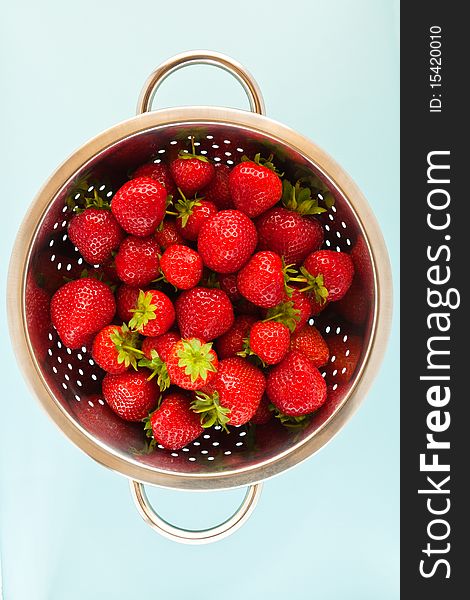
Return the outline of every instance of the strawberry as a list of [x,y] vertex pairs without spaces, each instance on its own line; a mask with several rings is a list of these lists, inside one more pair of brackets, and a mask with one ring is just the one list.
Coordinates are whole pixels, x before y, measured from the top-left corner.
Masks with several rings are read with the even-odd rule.
[[201,192],[205,200],[209,201],[215,204],[218,210],[233,208],[233,202],[230,194],[229,183],[230,169],[227,165],[219,163],[220,164],[215,165],[215,174],[213,179],[209,185],[204,188]]
[[177,231],[182,238],[195,242],[198,238],[200,230],[204,223],[217,213],[217,206],[211,202],[202,199],[196,198],[189,200],[182,194],[182,198],[177,202],[175,206],[177,218],[176,219],[176,227]]
[[155,444],[160,444],[165,448],[171,450],[179,450],[199,437],[203,432],[199,416],[190,409],[190,403],[187,397],[182,393],[178,392],[174,392],[167,395],[163,400],[159,408],[151,414],[145,428],[149,436],[153,438]]
[[373,269],[369,251],[365,240],[363,236],[359,235],[351,251],[351,257],[358,277],[362,282],[366,292],[370,296],[373,292]]
[[312,313],[312,301],[308,294],[295,288],[291,288],[291,294],[290,298],[286,292],[284,301],[265,312],[266,320],[271,320],[285,324],[291,332],[301,329],[306,324]]
[[231,357],[235,357],[238,353],[243,351],[244,345],[244,340],[249,337],[249,332],[252,326],[258,319],[252,315],[239,315],[235,320],[231,328],[216,340],[216,348],[219,359],[223,359]]
[[[304,290],[313,290],[317,302],[334,301],[340,300],[347,292],[352,282],[354,274],[354,266],[350,257],[347,253],[328,250],[319,250],[309,255],[301,268],[301,272],[307,284]],[[297,278],[300,281],[302,277]]]
[[167,362],[170,351],[175,343],[181,339],[180,335],[175,331],[168,331],[168,332],[159,336],[151,337],[147,337],[143,340],[141,350],[146,358],[151,359],[151,351],[155,350],[163,361]]
[[157,227],[164,218],[166,208],[167,192],[164,186],[154,179],[147,177],[139,177],[124,184],[116,193],[112,199],[111,210],[122,228],[128,233],[135,236],[146,237],[154,233]]
[[109,373],[115,374],[125,372],[131,365],[137,370],[137,364],[136,357],[142,353],[137,349],[138,338],[138,334],[129,330],[129,329],[124,323],[122,326],[112,325],[108,325],[99,332],[94,339],[92,349],[92,356],[94,361],[104,370]]
[[241,212],[236,210],[225,210],[219,212],[202,226],[198,240],[198,250],[205,265],[219,273],[235,273],[245,264],[255,249],[257,242],[257,235],[255,226],[249,218]]
[[290,345],[290,349],[300,351],[304,354],[311,360],[315,367],[321,367],[327,364],[329,360],[329,349],[326,342],[318,330],[313,326],[307,325],[302,328],[295,331],[292,335]]
[[217,424],[226,429],[227,425],[239,426],[245,424],[252,418],[258,408],[265,389],[265,377],[260,370],[245,359],[237,357],[220,360],[217,374],[208,387],[209,394],[200,391],[196,393],[196,398],[191,406],[194,411],[201,414],[201,423],[204,428]]
[[346,335],[341,334],[332,336],[327,339],[330,355],[330,361],[326,368],[326,377],[329,384],[345,384],[349,382],[355,371],[362,352],[362,338],[356,335]]
[[212,381],[217,371],[218,363],[218,359],[216,354],[212,347],[212,343],[206,343],[198,338],[180,339],[173,345],[167,356],[166,364],[171,383],[184,389],[191,390],[199,389]]
[[218,280],[220,287],[228,296],[232,303],[236,302],[242,298],[241,294],[239,292],[236,284],[237,276],[234,272],[229,274],[219,274]]
[[160,260],[160,268],[166,280],[179,289],[189,289],[197,285],[202,276],[203,266],[202,259],[196,251],[184,245],[174,244],[165,250]]
[[169,167],[163,163],[155,163],[151,162],[140,166],[134,173],[132,178],[144,177],[153,179],[159,182],[165,188],[168,195],[176,195],[176,187],[172,179]]
[[84,278],[66,283],[53,296],[51,302],[51,315],[52,323],[56,329],[62,342],[70,349],[76,349],[90,344],[95,334],[112,321],[116,310],[116,306],[113,294],[107,285],[93,278]]
[[285,356],[289,349],[290,341],[290,332],[287,326],[281,323],[273,321],[258,321],[252,327],[249,334],[249,347],[248,354],[252,353],[258,356],[262,362],[268,365],[273,365],[279,363]]
[[39,359],[43,360],[46,356],[49,343],[47,336],[51,324],[50,313],[50,296],[45,290],[38,286],[30,271],[27,275],[25,297],[25,304],[26,320],[28,332],[33,349]]
[[108,209],[88,208],[79,214],[76,214],[71,220],[68,227],[68,236],[72,243],[76,246],[83,257],[88,263],[94,265],[104,263],[110,259],[112,251],[116,249],[120,244],[124,237],[124,233],[112,213]]
[[309,358],[301,352],[295,350],[289,352],[282,362],[274,367],[267,376],[266,389],[269,399],[283,415],[297,417],[311,413],[318,409],[326,400],[326,383],[319,371],[312,363]]
[[281,257],[273,252],[269,251],[262,251],[253,255],[248,262],[239,272],[237,278],[237,286],[240,293],[248,300],[254,304],[263,308],[271,308],[283,301],[286,292],[285,288],[287,275],[287,271],[283,264]]
[[281,180],[275,171],[271,156],[266,160],[261,159],[258,153],[253,162],[243,156],[242,161],[231,170],[229,180],[229,186],[231,197],[236,208],[252,218],[256,217],[276,204],[280,199],[282,195],[282,184]]
[[138,287],[147,285],[159,275],[159,251],[157,243],[153,237],[142,238],[129,236],[121,244],[115,259],[117,274],[122,281],[130,286]]
[[145,336],[158,336],[167,332],[172,326],[175,320],[175,312],[173,304],[167,295],[160,291],[151,289],[145,292],[140,289],[136,307],[137,308],[131,309],[133,316],[129,322],[129,327],[134,330]]
[[215,175],[215,169],[213,165],[207,157],[195,154],[194,143],[194,139],[191,140],[192,148],[192,153],[181,151],[176,159],[170,163],[170,169],[172,177],[178,188],[180,188],[186,197],[192,196],[203,188],[210,184]]
[[222,290],[199,287],[195,287],[181,293],[175,303],[178,326],[183,338],[197,337],[204,340],[211,341],[226,332],[233,325],[234,317],[232,305],[227,295]]
[[335,308],[339,315],[345,319],[350,323],[356,325],[363,325],[367,320],[369,309],[369,300],[362,282],[357,276],[353,280],[351,286],[345,296],[335,304]]
[[136,371],[127,371],[123,373],[115,374],[107,374],[104,378],[102,384],[102,391],[105,400],[112,410],[122,418],[127,421],[140,421],[148,416],[149,412],[155,407],[160,391],[156,381],[152,379],[148,380],[149,372],[143,369]]
[[264,394],[258,407],[258,408],[253,416],[250,420],[251,423],[255,425],[263,425],[268,423],[272,418],[272,413],[269,407],[270,403],[268,398],[266,394]]
[[121,322],[127,323],[132,319],[133,315],[132,309],[136,309],[137,301],[139,296],[140,290],[138,287],[134,287],[123,284],[117,288],[116,295],[117,315]]
[[173,244],[182,244],[184,240],[178,231],[176,225],[175,221],[171,220],[165,219],[160,225],[155,234],[155,238],[158,244],[163,251]]

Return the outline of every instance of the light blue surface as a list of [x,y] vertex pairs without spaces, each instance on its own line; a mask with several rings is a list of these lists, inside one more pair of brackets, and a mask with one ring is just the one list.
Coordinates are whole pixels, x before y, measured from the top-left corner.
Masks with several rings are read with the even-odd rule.
[[[13,357],[2,318],[0,446],[0,538],[4,595],[7,600],[133,600],[137,598],[252,600],[257,599],[387,600],[398,598],[399,419],[397,314],[386,360],[373,389],[359,413],[332,443],[301,466],[267,482],[259,506],[246,526],[232,537],[212,546],[184,547],[161,538],[149,529],[134,510],[125,479],[97,465],[73,446],[49,421],[26,388]],[[253,71],[265,95],[268,115],[304,133],[330,153],[352,175],[367,196],[381,224],[398,278],[399,211],[398,116],[398,8],[395,0],[255,2],[122,1],[43,2],[19,1],[3,6],[0,28],[2,94],[0,98],[2,195],[1,278],[4,295],[8,258],[17,228],[33,196],[58,163],[96,133],[132,115],[142,83],[156,64],[173,54],[190,48],[209,48],[230,54]],[[244,95],[226,74],[204,67],[179,73],[165,83],[158,98],[158,105],[209,103],[245,107]],[[242,491],[194,495],[155,489],[150,497],[160,502],[163,514],[183,525],[205,526],[228,515],[241,498]]]

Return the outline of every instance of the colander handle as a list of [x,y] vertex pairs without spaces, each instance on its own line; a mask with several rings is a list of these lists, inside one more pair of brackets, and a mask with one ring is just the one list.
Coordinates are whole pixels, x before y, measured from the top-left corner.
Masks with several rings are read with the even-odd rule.
[[196,544],[205,544],[215,542],[224,538],[232,534],[244,524],[250,516],[255,508],[262,490],[262,483],[250,485],[240,506],[234,514],[227,520],[223,523],[212,528],[201,530],[187,530],[172,525],[159,516],[150,504],[143,484],[134,480],[130,480],[130,489],[139,513],[149,526],[163,536],[176,542],[195,545]]
[[190,51],[173,56],[156,68],[156,69],[148,78],[144,85],[138,100],[137,110],[137,114],[149,112],[156,92],[164,80],[171,74],[179,69],[190,65],[203,64],[212,65],[222,69],[228,72],[238,80],[244,89],[249,101],[251,111],[263,115],[265,114],[265,109],[263,97],[259,87],[256,81],[250,73],[240,64],[232,58],[220,53],[203,50],[201,51]]

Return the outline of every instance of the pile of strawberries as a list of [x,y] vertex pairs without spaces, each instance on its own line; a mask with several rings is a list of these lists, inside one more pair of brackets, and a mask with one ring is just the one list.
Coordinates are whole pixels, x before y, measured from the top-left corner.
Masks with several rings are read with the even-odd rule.
[[[362,350],[359,336],[350,336],[347,352],[339,336],[327,340],[307,321],[331,303],[340,303],[350,289],[356,305],[364,304],[361,293],[354,292],[354,262],[348,253],[322,249],[325,234],[317,215],[332,208],[332,197],[301,180],[291,183],[278,172],[271,158],[245,157],[233,167],[213,163],[206,157],[195,153],[193,140],[191,151],[184,151],[168,163],[148,163],[135,170],[133,177],[116,192],[109,203],[98,195],[76,204],[67,235],[88,264],[102,267],[66,283],[53,294],[50,306],[52,323],[64,345],[72,350],[86,346],[103,372],[102,395],[109,407],[125,421],[141,422],[152,442],[172,450],[181,449],[202,434],[205,428],[267,423],[274,416],[287,425],[301,426],[326,401],[329,372],[335,368],[336,382],[345,383],[351,378]],[[325,366],[326,378],[318,371]],[[337,364],[329,362],[333,354]]]

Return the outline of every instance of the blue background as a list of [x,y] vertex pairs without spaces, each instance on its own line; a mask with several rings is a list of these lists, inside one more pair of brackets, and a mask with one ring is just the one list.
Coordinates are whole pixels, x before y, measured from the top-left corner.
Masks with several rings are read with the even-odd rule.
[[[7,600],[56,600],[162,598],[199,600],[221,596],[227,600],[244,598],[348,600],[398,599],[399,437],[397,310],[395,325],[385,362],[374,387],[358,414],[333,442],[304,464],[266,483],[259,505],[249,522],[232,537],[212,546],[184,547],[161,538],[146,526],[133,507],[125,479],[99,466],[73,446],[46,417],[27,390],[12,356],[3,315],[0,370],[2,385],[0,432],[0,545],[4,595]],[[398,1],[390,0],[344,0],[255,3],[250,1],[227,2],[85,1],[71,3],[17,0],[3,7],[0,36],[2,94],[0,98],[2,195],[1,280],[4,295],[8,260],[17,227],[40,185],[66,156],[98,132],[132,115],[143,80],[161,60],[186,49],[208,48],[232,55],[252,71],[264,92],[268,115],[304,133],[334,156],[359,183],[380,221],[397,274],[398,233]],[[180,72],[165,83],[156,101],[159,106],[182,104],[213,104],[246,107],[245,95],[228,75],[206,66]],[[183,493],[156,489],[149,494],[164,515],[180,524],[195,527],[211,525],[228,515],[241,499],[242,490],[208,494]]]

